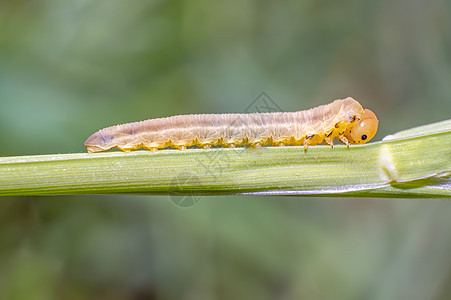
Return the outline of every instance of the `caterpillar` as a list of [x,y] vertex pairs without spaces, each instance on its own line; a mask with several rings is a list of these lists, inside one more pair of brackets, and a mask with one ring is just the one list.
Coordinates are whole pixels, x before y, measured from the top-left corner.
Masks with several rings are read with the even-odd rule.
[[260,147],[264,145],[278,146],[291,145],[297,146],[302,145],[306,151],[308,146],[319,144],[323,142],[332,146],[335,138],[349,147],[349,143],[356,144],[366,143],[375,135],[378,127],[378,121],[376,115],[370,110],[363,108],[358,101],[349,97],[344,99],[338,99],[329,104],[307,110],[294,112],[281,112],[238,114],[209,114],[179,115],[163,118],[159,118],[113,126],[102,129],[89,136],[84,144],[90,153],[118,148],[123,151],[130,151],[141,147],[154,151],[163,148],[170,147],[183,150],[194,145],[206,149],[216,145],[231,147],[246,145],[250,147]]

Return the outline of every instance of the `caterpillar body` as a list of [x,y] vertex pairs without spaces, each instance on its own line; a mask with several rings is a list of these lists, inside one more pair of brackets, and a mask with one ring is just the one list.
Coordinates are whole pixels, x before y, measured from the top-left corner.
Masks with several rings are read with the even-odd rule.
[[363,109],[359,102],[350,97],[343,99],[338,99],[329,104],[303,111],[239,114],[212,114],[180,115],[112,126],[100,130],[91,135],[84,143],[88,152],[97,152],[118,148],[123,151],[130,151],[141,147],[154,151],[162,148],[171,147],[183,150],[187,147],[195,145],[206,149],[216,145],[231,147],[246,145],[252,147],[259,147],[263,145],[281,146],[286,145],[303,145],[305,149],[309,146],[324,142],[332,146],[335,138],[349,146],[349,143],[366,143],[375,135],[378,125],[377,117],[371,110]]

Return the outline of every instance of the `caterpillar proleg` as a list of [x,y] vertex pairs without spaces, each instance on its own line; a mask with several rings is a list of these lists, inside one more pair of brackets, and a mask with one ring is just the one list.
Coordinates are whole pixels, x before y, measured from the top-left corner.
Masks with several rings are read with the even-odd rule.
[[141,147],[154,151],[163,148],[170,147],[183,150],[193,145],[207,149],[211,146],[219,145],[225,147],[232,147],[246,145],[250,147],[259,147],[265,145],[277,146],[290,145],[303,145],[305,149],[309,146],[324,142],[332,146],[335,138],[347,145],[351,144],[367,143],[376,133],[378,126],[378,119],[371,110],[365,109],[353,98],[349,97],[344,99],[338,99],[329,104],[316,107],[308,110],[293,112],[281,112],[238,114],[206,114],[180,115],[163,118],[159,118],[107,127],[92,134],[84,143],[88,152],[97,152],[118,148],[123,151],[130,151]]

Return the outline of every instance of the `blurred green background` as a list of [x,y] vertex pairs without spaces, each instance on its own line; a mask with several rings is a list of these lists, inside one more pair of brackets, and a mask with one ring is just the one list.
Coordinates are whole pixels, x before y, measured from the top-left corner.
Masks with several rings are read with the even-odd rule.
[[[392,1],[353,0],[339,1],[310,0],[294,1],[166,1],[72,0],[3,1],[0,6],[0,156],[84,152],[83,142],[93,131],[115,124],[178,114],[241,112],[264,90],[283,111],[303,110],[351,95],[378,115],[380,128],[375,140],[400,130],[450,118],[451,106],[451,2],[446,0]],[[0,299],[450,299],[451,292],[451,202],[442,200],[402,200],[271,197],[203,197],[192,207],[180,207],[168,196],[102,196],[0,197]]]

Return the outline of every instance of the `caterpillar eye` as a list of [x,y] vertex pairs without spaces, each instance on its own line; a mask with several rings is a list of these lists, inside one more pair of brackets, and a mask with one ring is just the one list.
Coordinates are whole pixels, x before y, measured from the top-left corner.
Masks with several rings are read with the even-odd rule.
[[376,116],[371,110],[365,109],[364,110],[359,120],[357,120],[354,126],[346,137],[350,143],[358,144],[356,143],[365,143],[372,139],[376,133],[378,128],[378,121]]

